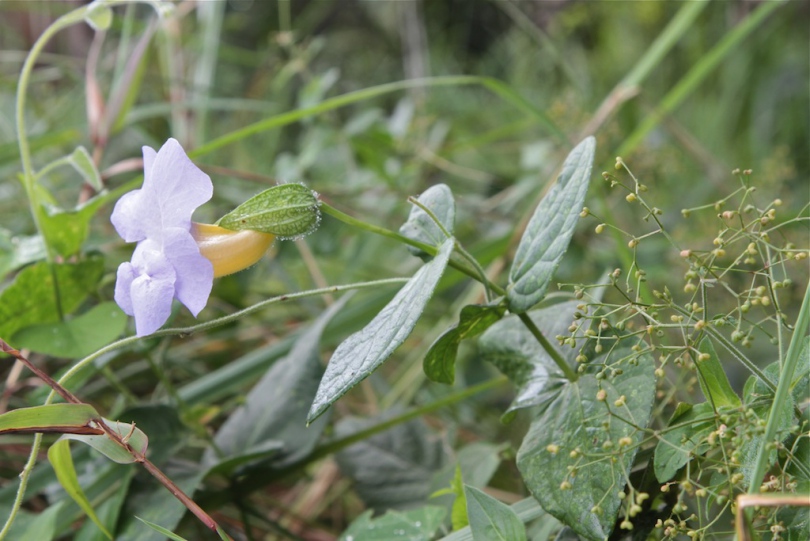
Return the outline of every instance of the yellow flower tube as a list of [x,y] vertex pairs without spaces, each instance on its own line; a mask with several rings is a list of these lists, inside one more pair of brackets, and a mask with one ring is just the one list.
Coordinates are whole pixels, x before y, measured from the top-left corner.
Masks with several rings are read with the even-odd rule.
[[192,223],[191,233],[199,247],[201,255],[211,261],[213,265],[215,278],[231,274],[245,269],[253,265],[262,258],[276,237],[271,234],[248,230],[234,231],[210,224]]

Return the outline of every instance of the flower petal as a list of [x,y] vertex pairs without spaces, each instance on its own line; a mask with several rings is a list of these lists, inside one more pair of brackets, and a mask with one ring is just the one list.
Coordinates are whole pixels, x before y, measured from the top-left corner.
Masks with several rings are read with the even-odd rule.
[[151,173],[153,166],[157,153],[155,150],[148,146],[142,146],[143,164],[145,184],[147,180],[151,175]]
[[200,253],[199,247],[190,233],[186,230],[178,228],[174,228],[164,231],[164,238],[163,251],[176,272],[175,296],[196,317],[205,306],[209,297],[213,283],[214,272],[212,263]]
[[159,207],[161,229],[173,227],[181,227],[188,230],[191,224],[191,216],[194,210],[212,197],[213,187],[210,177],[203,172],[188,158],[180,144],[174,139],[168,139],[153,159],[147,155],[148,146],[144,148],[145,179],[143,189],[154,196]]
[[135,242],[143,240],[153,235],[155,231],[159,231],[160,217],[158,207],[145,191],[140,189],[125,194],[117,201],[110,219],[119,235],[127,242]]
[[117,273],[117,278],[115,288],[114,299],[124,313],[130,316],[134,316],[134,311],[130,291],[131,284],[137,278],[139,274],[136,268],[129,262],[124,262],[119,267]]
[[174,290],[173,280],[154,278],[144,274],[135,279],[132,283],[130,289],[136,327],[136,335],[141,336],[153,333],[167,321],[170,314]]
[[132,266],[138,274],[129,287],[132,307],[136,325],[136,335],[141,336],[150,334],[162,326],[170,315],[176,280],[176,274],[171,264],[162,253],[160,244],[148,239],[138,244],[133,254]]

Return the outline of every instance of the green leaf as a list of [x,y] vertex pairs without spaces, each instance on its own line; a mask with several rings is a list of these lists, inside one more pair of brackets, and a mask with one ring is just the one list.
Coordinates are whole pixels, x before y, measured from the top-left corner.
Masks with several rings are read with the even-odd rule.
[[[423,504],[429,496],[431,479],[442,468],[445,457],[442,442],[432,434],[422,419],[415,419],[374,435],[342,450],[334,456],[344,476],[354,480],[354,489],[367,506],[379,511],[391,508],[407,508]],[[386,415],[376,419],[345,418],[338,423],[335,429],[337,438],[346,437],[365,429],[397,413],[389,410]]]
[[712,404],[717,408],[724,406],[728,406],[735,407],[741,404],[740,399],[734,391],[731,386],[720,362],[712,343],[708,338],[704,338],[699,345],[699,351],[709,355],[709,359],[702,361],[698,360],[696,364],[699,376],[698,380],[702,391],[707,401]]
[[187,541],[186,539],[175,534],[169,530],[135,515],[135,518],[157,532],[167,537],[173,541]]
[[320,224],[320,212],[317,194],[304,185],[291,183],[272,187],[254,196],[220,219],[216,224],[223,228],[233,230],[252,230],[275,235],[281,238],[295,238],[311,234]]
[[[530,497],[509,506],[523,523],[535,522],[539,520],[543,523],[541,528],[541,535],[530,538],[536,540],[547,540],[551,531],[559,529],[559,522],[543,510],[535,498]],[[473,536],[470,527],[466,527],[441,538],[441,541],[473,541]]]
[[112,21],[112,9],[104,4],[94,3],[89,6],[84,18],[87,23],[96,31],[104,31],[110,28]]
[[659,482],[664,483],[672,479],[680,468],[690,461],[692,457],[704,454],[710,448],[707,439],[710,434],[718,428],[717,416],[714,409],[710,403],[706,402],[694,406],[684,403],[679,404],[668,424],[668,429],[662,433],[654,453],[654,472]]
[[[627,419],[640,428],[645,428],[650,417],[655,393],[654,361],[647,355],[638,356],[628,349],[618,349],[598,359],[591,361],[591,365],[603,363],[615,369],[621,367],[622,373],[600,380],[590,374],[584,374],[575,382],[566,382],[533,421],[517,455],[517,465],[528,488],[544,509],[588,540],[602,541],[611,534],[621,501],[619,495],[624,488],[639,445],[644,435],[621,419]],[[631,438],[631,446],[622,446],[619,438]],[[597,394],[601,390],[606,392],[605,401],[598,401]],[[625,405],[614,405],[620,396],[624,396]],[[573,477],[568,466],[579,468]],[[564,482],[571,485],[565,489],[561,488]],[[598,506],[600,514],[592,510]]]
[[63,257],[69,257],[79,252],[87,237],[89,224],[98,210],[116,195],[112,192],[103,192],[75,208],[68,211],[49,204],[42,207],[45,212],[40,212],[40,220],[48,245]]
[[0,433],[17,433],[21,432],[32,433],[40,432],[57,433],[63,433],[68,431],[98,433],[98,429],[92,428],[91,421],[100,416],[90,404],[69,404],[61,403],[16,409],[0,415]]
[[581,212],[589,183],[595,148],[595,139],[589,136],[570,152],[563,165],[558,179],[537,207],[519,243],[510,272],[507,299],[510,311],[517,313],[524,312],[542,300],[549,284],[568,246]]
[[513,510],[508,506],[489,496],[477,488],[464,486],[467,502],[467,512],[474,541],[523,541],[527,539],[524,525]]
[[79,483],[70,451],[69,441],[60,439],[51,446],[48,451],[48,458],[61,485],[70,496],[105,535],[108,539],[113,539],[112,535],[107,530],[97,516],[92,506],[83,491]]
[[56,322],[60,319],[55,298],[54,275],[57,279],[61,310],[63,314],[71,313],[97,286],[103,270],[103,259],[99,256],[91,256],[77,263],[54,263],[40,262],[25,268],[16,276],[13,282],[0,293],[0,337],[10,337],[20,328],[41,323]]
[[31,263],[45,259],[47,255],[45,245],[41,236],[37,235],[31,236],[15,236],[8,230],[0,228],[0,280],[2,280],[8,273]]
[[446,509],[434,506],[426,506],[421,508],[403,512],[393,511],[388,511],[385,515],[372,519],[372,512],[368,511],[359,516],[340,537],[340,541],[390,541],[395,539],[405,541],[426,541],[432,539],[440,527],[446,514]]
[[[81,442],[91,447],[100,452],[108,458],[113,461],[120,464],[127,464],[135,462],[135,458],[125,449],[111,439],[106,435],[86,435],[64,434],[61,439],[67,439]],[[145,454],[148,446],[148,438],[140,429],[131,424],[103,419],[106,425],[121,437],[135,450],[141,454]]]
[[[227,470],[247,461],[272,455],[274,468],[282,468],[299,460],[311,452],[328,422],[328,415],[321,416],[305,430],[307,412],[324,371],[319,354],[320,341],[323,330],[336,314],[342,311],[351,295],[345,295],[317,319],[297,340],[289,354],[283,359],[274,363],[247,396],[245,403],[230,416],[216,434],[212,448],[207,450],[203,460],[203,464],[219,464],[227,459],[229,463]],[[233,461],[241,457],[247,460]]]
[[[103,187],[100,174],[96,166],[87,150],[82,146],[78,146],[68,158],[68,162],[82,177],[87,183],[97,191],[101,191]],[[106,12],[110,12],[109,7]]]
[[114,302],[106,302],[96,306],[84,314],[67,321],[34,325],[23,328],[14,334],[13,339],[18,348],[27,348],[33,351],[61,358],[80,359],[108,344],[123,332],[127,322],[126,316]]
[[[479,352],[482,358],[492,363],[503,373],[513,381],[518,388],[516,396],[506,413],[520,409],[548,403],[548,392],[557,393],[548,387],[564,378],[553,360],[517,316],[511,315],[499,321],[490,327],[479,340]],[[578,301],[569,301],[529,312],[529,317],[551,342],[556,335],[566,334],[578,305]],[[576,350],[569,348],[562,348],[557,351],[571,363],[576,355]]]
[[423,370],[428,378],[436,382],[450,384],[454,383],[455,363],[459,346],[462,340],[472,338],[479,335],[501,318],[505,311],[505,307],[501,306],[479,305],[469,305],[462,308],[459,318],[459,323],[444,332],[431,346],[427,353],[423,362]]
[[423,266],[405,285],[386,306],[366,327],[350,336],[338,346],[330,360],[317,392],[306,422],[311,423],[342,395],[377,369],[410,334],[423,311],[445,269],[454,246],[454,239],[450,238],[443,243],[434,259]]
[[[400,228],[399,232],[405,237],[433,246],[440,246],[447,238],[431,217],[419,206],[412,205],[407,221]],[[444,184],[439,184],[431,187],[416,199],[427,208],[436,216],[447,231],[452,234],[454,230],[455,216],[455,203],[450,188]],[[414,247],[408,246],[408,250],[415,255],[428,256],[424,252]]]

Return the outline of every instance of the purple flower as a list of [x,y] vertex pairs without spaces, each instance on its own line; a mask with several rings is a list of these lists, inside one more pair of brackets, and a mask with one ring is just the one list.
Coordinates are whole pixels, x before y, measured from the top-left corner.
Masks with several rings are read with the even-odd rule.
[[203,256],[191,232],[193,211],[212,197],[213,187],[210,178],[192,163],[176,139],[169,139],[158,152],[143,146],[144,170],[143,188],[125,194],[117,203],[110,219],[119,234],[126,242],[138,242],[131,261],[119,265],[115,290],[115,300],[126,314],[135,317],[137,335],[141,336],[153,333],[164,324],[170,315],[172,301],[175,297],[196,316],[206,304],[212,288],[214,273],[212,263]]

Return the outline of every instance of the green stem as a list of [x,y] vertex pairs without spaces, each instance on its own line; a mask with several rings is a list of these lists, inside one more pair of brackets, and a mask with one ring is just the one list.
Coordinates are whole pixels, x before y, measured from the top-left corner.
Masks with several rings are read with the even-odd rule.
[[46,29],[35,42],[24,63],[19,77],[16,96],[16,125],[22,169],[22,178],[35,226],[45,242],[47,260],[52,263],[54,256],[43,230],[38,201],[35,190],[36,174],[33,167],[31,152],[27,136],[24,114],[28,92],[28,87],[33,69],[40,54],[49,40],[59,31],[82,21],[89,6],[85,6],[60,17]]
[[433,211],[421,202],[416,197],[409,197],[408,201],[418,207],[427,214],[447,238],[454,238],[455,249],[463,256],[477,272],[479,276],[479,281],[484,285],[486,301],[489,302],[491,299],[491,284],[484,270],[477,261],[445,227]]
[[[386,237],[419,249],[432,256],[436,255],[438,251],[437,247],[411,239],[393,231],[362,221],[340,211],[325,203],[321,202],[321,210],[325,213],[353,227]],[[484,274],[483,278],[477,271],[466,266],[451,258],[448,265],[453,268],[486,285]],[[488,283],[492,290],[501,295],[505,294],[505,290],[496,284]]]
[[520,313],[518,316],[522,322],[561,370],[566,377],[570,382],[574,382],[578,380],[578,374],[572,369],[561,355],[545,337],[540,330],[535,324],[533,320],[525,313]]
[[789,397],[790,389],[795,369],[798,363],[801,351],[804,346],[806,332],[810,323],[810,284],[808,284],[792,337],[788,349],[787,355],[779,379],[769,414],[766,428],[759,447],[757,457],[748,492],[750,494],[758,493],[768,465],[769,447],[773,441],[779,425],[779,416],[782,410],[782,406]]

